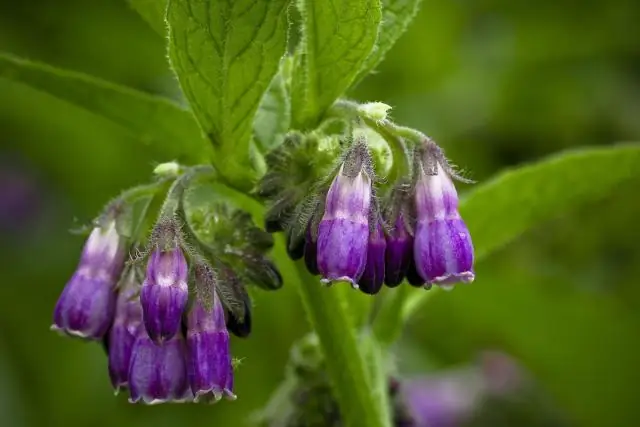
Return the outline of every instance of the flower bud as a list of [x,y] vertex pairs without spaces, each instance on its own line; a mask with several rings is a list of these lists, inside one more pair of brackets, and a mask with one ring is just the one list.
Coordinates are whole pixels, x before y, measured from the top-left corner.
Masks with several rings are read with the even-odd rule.
[[368,118],[377,122],[383,121],[387,118],[388,112],[392,107],[388,105],[381,102],[369,102],[358,106],[358,111],[363,115]]
[[409,233],[405,224],[403,215],[399,213],[393,227],[386,236],[385,271],[385,284],[389,287],[395,287],[399,285],[405,277],[413,256],[413,238]]
[[59,298],[54,311],[54,323],[50,329],[63,332],[69,335],[89,339],[101,340],[110,327],[114,314],[116,299],[115,287],[124,265],[125,252],[123,246],[123,239],[117,234],[115,221],[111,221],[104,227],[97,227],[93,229],[85,244],[78,267]]
[[220,301],[216,294],[212,309],[207,311],[199,301],[195,301],[187,317],[187,367],[189,382],[196,402],[203,398],[209,400],[218,401],[224,393],[230,398],[235,398],[232,389],[233,379],[228,377],[233,375],[229,342],[229,334],[225,325],[225,313]]
[[385,255],[386,243],[382,226],[379,221],[375,226],[374,230],[370,232],[367,253],[366,266],[362,275],[358,282],[360,290],[367,294],[374,295],[378,293],[383,283],[385,275]]
[[160,344],[155,343],[143,332],[138,335],[134,345],[128,374],[130,393],[130,402],[135,403],[141,400],[148,405],[173,401],[183,402],[193,398],[188,385],[186,362],[186,349],[181,332]]
[[138,292],[138,288],[135,278],[135,274],[132,269],[118,295],[117,300],[114,320],[108,335],[108,345],[109,373],[112,384],[117,393],[121,387],[128,387],[128,374],[133,347],[138,335],[144,331],[142,324],[142,310],[139,297],[136,293]]
[[187,283],[188,271],[188,266],[182,250],[178,247],[165,251],[158,248],[153,251],[147,265],[147,273],[142,286],[140,298],[142,306],[144,323],[148,335],[154,342],[159,343],[172,337],[177,333],[181,323],[182,315],[188,300],[188,287]]
[[241,322],[231,311],[226,311],[227,317],[226,326],[229,332],[230,332],[237,337],[242,338],[247,338],[251,334],[252,326],[252,318],[251,309],[247,302],[245,302],[245,313],[244,317]]
[[414,243],[414,255],[417,271],[428,284],[449,285],[459,282],[472,282],[474,278],[473,267],[473,247],[468,230],[458,211],[458,196],[453,182],[443,164],[443,159],[436,145],[428,146],[418,171],[418,178],[415,185],[415,197],[417,220]]
[[305,263],[306,267],[310,274],[314,275],[318,275],[319,271],[317,261],[317,243],[316,238],[315,240],[311,231],[311,225],[307,229],[305,237],[304,256]]
[[357,158],[353,159],[348,158],[341,166],[329,189],[326,199],[324,214],[319,224],[317,244],[317,263],[324,282],[343,281],[348,281],[355,287],[363,272],[366,264],[369,230],[368,218],[370,209],[372,189],[371,182],[371,177],[365,169],[364,160],[360,155],[366,153],[366,146],[363,150],[356,147],[352,153]]
[[290,258],[295,261],[301,259],[304,255],[305,241],[304,236],[297,236],[294,232],[294,230],[288,230],[286,233],[286,247],[287,253]]
[[416,287],[420,287],[431,288],[431,284],[426,284],[424,280],[420,275],[417,270],[417,268],[414,260],[412,258],[407,269],[406,276],[407,281],[411,286]]

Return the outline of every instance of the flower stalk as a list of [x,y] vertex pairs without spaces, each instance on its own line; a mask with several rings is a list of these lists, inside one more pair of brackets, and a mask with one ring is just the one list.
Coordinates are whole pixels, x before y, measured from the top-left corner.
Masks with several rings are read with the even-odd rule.
[[391,421],[385,414],[389,413],[386,402],[377,394],[371,392],[373,385],[371,375],[371,360],[380,360],[368,357],[365,353],[372,350],[368,347],[363,348],[358,341],[352,319],[348,312],[342,293],[351,289],[336,286],[328,289],[319,285],[317,278],[310,275],[300,261],[296,265],[300,280],[300,292],[306,312],[313,327],[319,338],[327,362],[327,366],[335,396],[339,405],[343,421],[347,427],[357,427],[365,425],[369,427],[391,427]]

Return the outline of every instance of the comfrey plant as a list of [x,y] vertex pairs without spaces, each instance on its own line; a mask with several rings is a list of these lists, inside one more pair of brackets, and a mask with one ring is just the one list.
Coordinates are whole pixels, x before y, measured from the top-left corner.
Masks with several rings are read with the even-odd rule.
[[[286,251],[299,268],[301,296],[319,338],[315,345],[322,356],[333,387],[324,391],[340,406],[335,416],[347,425],[385,426],[393,419],[386,389],[387,359],[381,355],[402,322],[394,305],[406,295],[401,289],[393,291],[376,311],[370,311],[372,297],[386,286],[393,289],[406,280],[411,286],[429,289],[434,285],[444,288],[474,281],[474,251],[469,232],[459,212],[455,180],[463,181],[435,142],[421,132],[395,124],[388,116],[389,106],[379,102],[362,104],[342,98],[347,90],[374,69],[417,11],[418,1],[396,2],[373,0],[322,2],[282,0],[226,3],[209,0],[173,0],[168,2],[164,23],[155,22],[145,1],[131,4],[163,33],[167,28],[169,58],[190,108],[188,112],[168,102],[137,95],[136,102],[146,102],[159,116],[150,123],[137,122],[150,138],[167,142],[159,154],[180,159],[158,165],[150,183],[127,190],[107,204],[93,224],[77,268],[56,304],[52,329],[73,337],[102,342],[108,355],[109,376],[116,392],[126,390],[132,403],[209,402],[236,398],[230,334],[243,338],[250,336],[253,315],[249,286],[277,291],[284,282],[277,266],[267,255],[282,232]],[[104,98],[119,89],[103,84]],[[360,291],[345,294],[348,287]]]
[[[345,98],[350,89],[375,69],[418,11],[419,0],[233,0],[168,0],[163,19],[159,19],[158,2],[130,0],[131,4],[167,42],[170,63],[183,94],[180,103],[74,73],[0,54],[0,77],[15,80],[72,103],[127,129],[159,163],[148,183],[126,190],[107,204],[90,228],[78,265],[55,305],[52,328],[66,335],[103,343],[107,352],[109,376],[115,390],[127,390],[133,403],[210,402],[235,398],[231,334],[242,339],[251,335],[254,315],[251,296],[255,288],[274,292],[284,284],[278,268],[286,265],[288,284],[297,288],[316,338],[312,346],[322,358],[307,378],[326,376],[322,387],[311,387],[310,411],[349,427],[389,427],[395,417],[388,390],[393,345],[407,319],[435,292],[475,280],[474,262],[514,239],[536,221],[555,216],[559,207],[591,200],[640,170],[631,163],[636,148],[594,150],[522,169],[480,187],[461,205],[454,182],[467,182],[444,155],[443,149],[423,132],[396,124],[389,116],[390,107],[380,102],[359,103]],[[540,192],[563,179],[571,181],[571,199],[566,191]],[[509,221],[495,227],[494,216],[509,211]],[[270,257],[273,246],[286,248],[287,256]],[[330,414],[321,414],[324,400],[334,402]],[[595,169],[609,172],[594,183]],[[475,248],[465,218],[474,234]],[[576,174],[563,173],[571,166]]]

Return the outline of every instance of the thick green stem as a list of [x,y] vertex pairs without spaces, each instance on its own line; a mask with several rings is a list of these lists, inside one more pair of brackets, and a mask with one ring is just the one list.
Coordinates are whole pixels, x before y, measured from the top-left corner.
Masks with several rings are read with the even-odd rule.
[[337,285],[330,288],[323,287],[317,279],[311,276],[300,263],[296,263],[300,280],[300,291],[306,311],[320,341],[327,363],[327,367],[335,397],[338,403],[345,426],[350,427],[389,427],[391,422],[388,416],[389,411],[385,400],[381,399],[379,393],[374,393],[374,382],[371,376],[371,359],[366,354],[368,350],[362,347],[358,340],[352,317],[349,314],[342,292],[353,292],[353,290]]

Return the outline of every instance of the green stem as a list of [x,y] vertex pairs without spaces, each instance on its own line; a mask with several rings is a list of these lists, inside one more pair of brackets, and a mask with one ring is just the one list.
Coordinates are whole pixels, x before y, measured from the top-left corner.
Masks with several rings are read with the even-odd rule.
[[212,163],[219,175],[220,181],[226,185],[242,193],[249,193],[258,179],[258,172],[253,169],[250,157],[248,147],[242,156],[233,150],[228,150],[221,149],[217,150],[213,159]]
[[354,326],[341,291],[354,292],[338,285],[328,288],[323,286],[307,272],[302,264],[295,263],[301,280],[300,291],[309,319],[319,338],[327,363],[327,367],[335,397],[339,405],[343,421],[347,427],[389,427],[391,421],[387,415],[389,411],[386,402],[380,398],[379,393],[373,393],[373,380],[371,376],[371,360],[358,342]]
[[390,148],[393,160],[393,167],[387,181],[393,183],[400,177],[409,175],[411,171],[411,164],[408,150],[403,139],[394,134],[393,131],[394,126],[392,122],[385,120],[379,121],[377,122],[368,118],[363,118],[367,125],[385,139]]
[[389,182],[395,182],[398,177],[408,175],[411,170],[410,154],[405,143],[405,139],[414,145],[428,137],[418,131],[410,128],[399,126],[387,119],[379,120],[375,120],[362,113],[357,102],[346,100],[338,100],[329,111],[329,116],[355,118],[362,120],[367,126],[375,131],[385,139],[391,151],[393,159],[393,168],[389,177]]
[[398,338],[402,330],[403,326],[402,309],[405,301],[409,293],[410,288],[407,284],[403,284],[391,292],[387,292],[383,297],[381,306],[373,322],[372,327],[373,332],[377,340],[383,347],[387,348],[394,344]]

